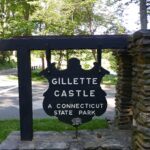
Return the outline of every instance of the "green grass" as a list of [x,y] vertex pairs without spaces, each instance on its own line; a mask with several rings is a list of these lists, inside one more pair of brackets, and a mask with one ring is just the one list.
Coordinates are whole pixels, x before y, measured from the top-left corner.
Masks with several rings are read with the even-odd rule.
[[40,75],[40,70],[37,69],[37,70],[32,71],[32,81],[45,82],[47,81],[47,79]]
[[9,133],[15,130],[19,130],[19,121],[15,120],[7,120],[5,121],[0,121],[0,143],[7,137]]
[[0,63],[0,70],[8,69],[13,68],[15,68],[17,66],[16,62],[11,61],[11,62]]
[[117,81],[118,80],[117,75],[106,75],[103,77],[102,84],[111,85],[116,85]]
[[[59,132],[69,130],[75,130],[75,128],[70,125],[66,124],[61,122],[56,119],[35,119],[33,125],[34,131],[57,131]],[[1,120],[0,123],[0,143],[4,140],[5,140],[7,136],[8,136],[10,132],[15,131],[21,130],[19,128],[19,120]],[[93,130],[103,128],[108,128],[108,124],[106,120],[102,119],[93,119],[93,120],[80,126],[79,129],[80,130]]]

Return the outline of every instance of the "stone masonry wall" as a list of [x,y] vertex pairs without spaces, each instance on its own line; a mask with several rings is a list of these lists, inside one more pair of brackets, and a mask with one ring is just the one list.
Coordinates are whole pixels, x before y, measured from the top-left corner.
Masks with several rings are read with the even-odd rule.
[[127,51],[128,50],[118,50],[117,54],[116,52],[114,53],[117,59],[118,73],[118,82],[116,86],[116,117],[115,121],[118,128],[121,129],[130,129],[132,124],[132,104],[131,100],[132,90],[131,91],[132,85],[132,58]]
[[136,150],[150,150],[150,30],[148,31],[140,31],[134,34],[133,41],[132,50],[131,48],[131,53],[133,57],[133,71],[132,73],[133,77],[132,84],[132,88],[133,114],[133,130],[134,128],[133,135],[133,149]]

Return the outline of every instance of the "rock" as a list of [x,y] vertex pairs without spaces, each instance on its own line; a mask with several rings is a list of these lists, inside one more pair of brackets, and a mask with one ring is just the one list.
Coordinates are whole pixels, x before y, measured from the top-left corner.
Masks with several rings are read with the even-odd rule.
[[130,50],[133,57],[133,63],[134,69],[131,71],[133,72],[132,87],[133,92],[132,95],[133,107],[134,105],[133,113],[133,117],[136,123],[133,136],[133,148],[136,150],[136,149],[145,150],[149,150],[150,148],[150,118],[150,91],[150,31],[141,31],[134,36],[134,45],[131,50]]
[[[79,131],[79,137],[80,138],[76,139],[71,138],[74,136],[74,132],[70,131],[62,132],[61,133],[57,132],[35,132],[33,141],[20,141],[20,136],[19,132],[11,133],[8,137],[0,146],[0,150],[12,149],[17,150],[15,149],[21,150],[25,150],[23,149],[30,150],[38,150],[42,149],[47,150],[99,150],[97,149],[102,150],[106,149],[112,150],[122,148],[121,150],[123,150],[123,148],[131,147],[131,135],[130,131],[123,131],[107,129],[100,129],[102,130],[88,131]],[[101,138],[96,137],[99,133],[101,136]],[[121,138],[119,137],[124,136]]]
[[117,125],[120,129],[130,129],[132,124],[132,104],[131,100],[132,90],[132,58],[127,51],[123,53],[121,52],[123,51],[118,51],[118,52],[113,54],[117,57],[118,73],[118,82],[116,88],[116,116],[115,120]]

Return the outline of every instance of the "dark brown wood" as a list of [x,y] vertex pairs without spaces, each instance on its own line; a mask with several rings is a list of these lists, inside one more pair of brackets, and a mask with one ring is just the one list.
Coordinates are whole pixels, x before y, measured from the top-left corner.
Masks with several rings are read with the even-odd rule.
[[32,96],[31,79],[31,67],[30,50],[22,49],[23,50],[18,50],[18,71],[19,89],[19,96],[20,120],[21,139],[22,140],[32,140],[33,136],[33,121],[32,104]]
[[96,35],[92,36],[38,36],[24,37],[20,37],[8,39],[1,39],[0,42],[0,50],[16,50],[21,49],[40,50],[44,50],[48,49],[53,50],[75,49],[97,49],[100,44],[101,46],[101,48],[104,49],[126,49],[128,45],[128,36],[126,35]]

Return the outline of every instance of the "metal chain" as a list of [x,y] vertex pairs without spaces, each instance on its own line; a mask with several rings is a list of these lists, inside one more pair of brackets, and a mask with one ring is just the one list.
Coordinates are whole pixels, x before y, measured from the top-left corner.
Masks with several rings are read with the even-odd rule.
[[47,67],[50,68],[51,60],[51,50],[46,50],[46,55]]
[[102,54],[102,50],[100,46],[97,50],[97,62],[99,66],[100,69],[101,67],[102,63],[101,65]]

